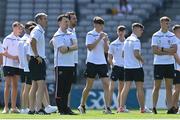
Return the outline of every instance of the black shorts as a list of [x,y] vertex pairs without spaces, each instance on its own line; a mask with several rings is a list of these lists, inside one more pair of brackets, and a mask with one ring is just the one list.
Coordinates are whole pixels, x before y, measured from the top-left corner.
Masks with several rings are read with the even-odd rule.
[[175,70],[175,76],[174,74],[173,84],[180,84],[180,71]]
[[5,77],[8,76],[20,75],[21,74],[21,70],[18,68],[8,66],[4,66],[3,68],[3,72]]
[[24,83],[31,85],[32,85],[31,77],[30,76],[30,72],[23,72],[21,75],[21,82]]
[[124,69],[125,73],[124,71],[125,77],[125,81],[131,81],[140,82],[144,82],[144,73],[143,68],[139,68],[129,69],[126,68]]
[[154,80],[162,80],[164,78],[169,78],[174,79],[174,64],[171,64],[167,65],[154,65]]
[[88,62],[86,65],[85,76],[86,77],[91,78],[95,78],[97,74],[99,77],[99,78],[108,77],[108,69],[107,64],[101,64],[99,65]]
[[111,80],[115,81],[119,80],[120,81],[124,81],[124,67],[115,66],[112,68],[112,72],[110,77],[111,79]]
[[29,63],[29,67],[30,71],[31,80],[37,81],[40,80],[45,80],[46,76],[46,64],[44,59],[42,57],[42,63],[39,63],[39,65],[37,59],[31,56]]

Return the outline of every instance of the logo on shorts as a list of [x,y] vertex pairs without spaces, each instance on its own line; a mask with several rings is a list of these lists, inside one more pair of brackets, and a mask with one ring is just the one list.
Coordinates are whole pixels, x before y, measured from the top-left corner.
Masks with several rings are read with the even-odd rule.
[[58,74],[60,75],[64,72],[61,71],[59,71]]

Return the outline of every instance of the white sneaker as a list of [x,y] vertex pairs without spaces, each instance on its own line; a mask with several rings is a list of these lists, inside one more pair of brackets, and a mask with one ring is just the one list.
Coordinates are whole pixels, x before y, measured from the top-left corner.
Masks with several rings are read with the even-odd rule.
[[144,109],[140,109],[140,112],[143,113],[152,113],[152,112],[149,108],[145,107]]
[[24,111],[23,115],[24,114],[28,114],[29,110],[29,108],[25,108]]
[[86,109],[85,106],[81,106],[81,104],[78,108],[78,109],[80,113],[81,114],[85,114],[86,113]]
[[44,108],[46,109],[44,109],[46,113],[55,113],[57,111],[57,107],[56,107],[49,105],[46,107]]
[[180,107],[177,113],[178,114],[180,114]]

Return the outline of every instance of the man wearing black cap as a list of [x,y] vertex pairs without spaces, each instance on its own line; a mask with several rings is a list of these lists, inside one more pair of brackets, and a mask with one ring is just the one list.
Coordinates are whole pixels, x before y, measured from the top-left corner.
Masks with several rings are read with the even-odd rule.
[[84,113],[85,113],[85,105],[90,89],[91,89],[96,76],[97,74],[101,80],[102,80],[104,92],[105,104],[105,109],[104,113],[109,114],[111,113],[111,111],[108,105],[108,93],[109,81],[107,73],[108,73],[108,69],[107,64],[104,53],[107,53],[108,51],[109,45],[109,41],[106,33],[103,32],[104,24],[104,20],[100,17],[94,17],[93,21],[94,25],[94,29],[91,31],[87,33],[86,40],[87,53],[86,66],[85,76],[87,77],[86,86],[83,91],[80,105],[78,108],[81,114]]
[[[118,85],[118,100],[117,98],[118,107],[117,112],[119,111],[120,103],[120,95],[124,85],[124,60],[122,56],[122,49],[124,44],[126,31],[125,29],[126,29],[124,25],[121,25],[117,27],[117,30],[118,38],[110,44],[108,54],[108,59],[110,66],[111,64],[112,71],[110,79],[111,77],[111,79],[109,87],[109,91],[110,95],[108,96],[110,96],[108,102],[109,102],[109,106],[111,105],[111,101],[114,89],[114,85],[115,81],[119,80]],[[128,111],[127,108],[126,111]]]

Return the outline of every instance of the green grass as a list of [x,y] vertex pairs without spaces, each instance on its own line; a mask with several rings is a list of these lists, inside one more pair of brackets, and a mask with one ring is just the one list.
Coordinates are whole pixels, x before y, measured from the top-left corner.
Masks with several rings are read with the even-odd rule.
[[[60,115],[57,113],[56,113],[49,115],[34,115],[16,114],[2,114],[0,113],[0,119],[79,119],[77,120],[82,119],[180,119],[180,114],[170,115],[168,113],[167,115],[165,110],[158,110],[158,114],[154,115],[155,114],[151,114],[145,113],[146,114],[139,113],[139,110],[131,110],[130,113],[119,113],[117,114],[115,110],[112,111],[116,114],[104,114],[103,115],[102,110],[88,110],[86,114],[80,115]],[[78,111],[74,111],[77,112],[78,114]]]

